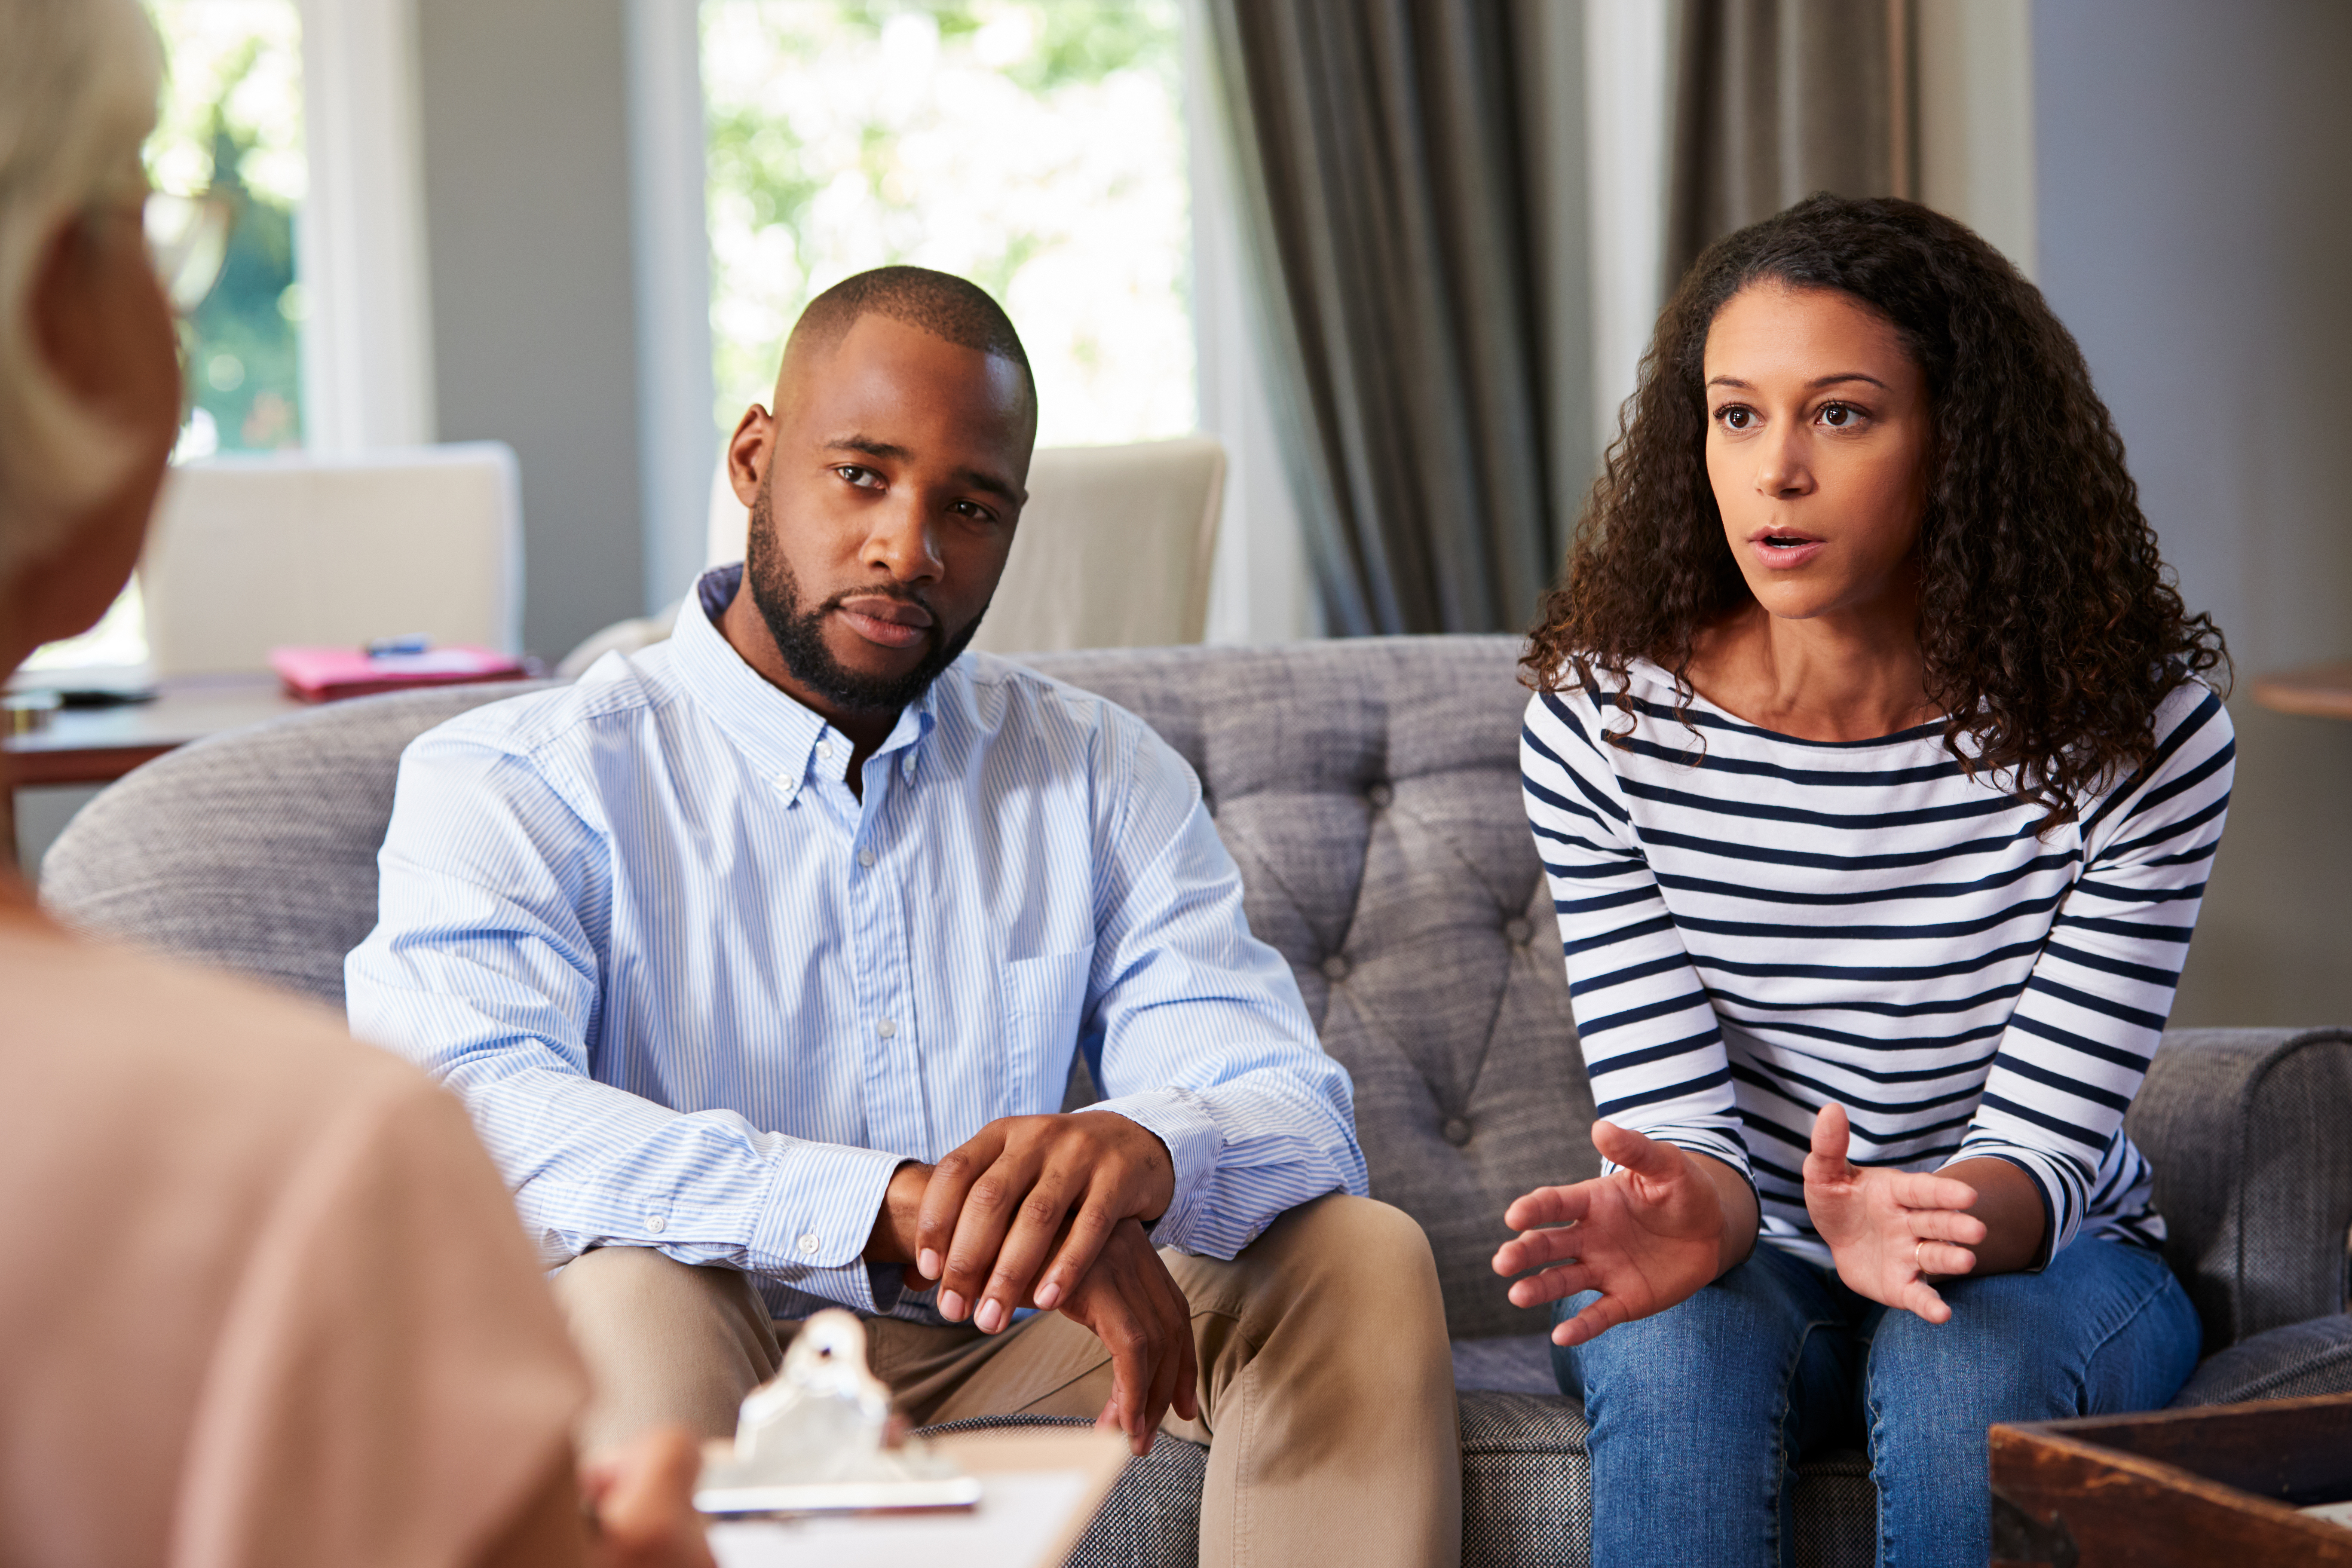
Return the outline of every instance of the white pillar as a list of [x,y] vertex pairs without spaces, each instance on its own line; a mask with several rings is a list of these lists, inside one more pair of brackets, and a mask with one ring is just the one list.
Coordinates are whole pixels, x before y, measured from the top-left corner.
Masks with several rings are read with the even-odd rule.
[[1969,225],[2031,279],[2037,273],[2037,189],[2034,148],[2031,0],[1919,0],[1916,14],[1920,200]]
[[339,453],[430,443],[436,433],[428,268],[425,246],[414,0],[301,0],[304,112],[310,187],[297,224],[298,266],[309,308],[301,331],[306,440],[314,451]]
[[1616,438],[1620,407],[1634,390],[1639,363],[1663,302],[1664,228],[1670,147],[1675,10],[1672,0],[1585,0],[1584,12],[1593,325],[1593,386],[1598,452]]
[[646,608],[651,614],[683,595],[703,564],[710,486],[719,447],[710,329],[710,260],[705,196],[707,164],[698,0],[626,0],[632,230],[635,289],[640,458]]

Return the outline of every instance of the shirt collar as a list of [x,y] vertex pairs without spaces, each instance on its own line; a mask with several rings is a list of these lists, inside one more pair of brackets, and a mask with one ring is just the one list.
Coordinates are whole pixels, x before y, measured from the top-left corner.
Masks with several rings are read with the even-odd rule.
[[[751,765],[792,801],[812,773],[844,781],[852,743],[820,715],[765,679],[744,660],[716,625],[740,587],[744,566],[738,563],[711,568],[699,578],[680,611],[673,636],[677,666],[686,687]],[[878,757],[905,752],[897,764],[904,776],[912,777],[923,740],[936,725],[935,683],[900,712],[892,731],[875,753]],[[959,676],[961,659],[940,676],[942,681]]]

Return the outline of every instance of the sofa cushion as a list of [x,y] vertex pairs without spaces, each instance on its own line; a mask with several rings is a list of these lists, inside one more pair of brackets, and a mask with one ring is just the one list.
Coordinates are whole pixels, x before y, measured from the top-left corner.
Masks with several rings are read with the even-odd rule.
[[2346,1311],[2348,1236],[2352,1231],[2352,1028],[2175,1030],[2168,1033],[2125,1124],[2154,1171],[2155,1205],[2168,1226],[2166,1258],[2200,1312],[2208,1352],[2280,1327]]
[[1478,1390],[1555,1396],[1559,1393],[1552,1359],[1553,1348],[1546,1333],[1453,1341],[1452,1352],[1457,1392]]
[[1518,720],[1528,694],[1516,679],[1517,640],[1501,637],[1360,639],[1265,649],[1110,650],[1037,658],[1037,668],[1122,704],[1150,722],[1197,771],[1221,834],[1242,869],[1251,928],[1288,959],[1327,1048],[1349,1069],[1373,1195],[1407,1210],[1430,1234],[1454,1334],[1482,1337],[1541,1331],[1546,1315],[1511,1307],[1489,1265],[1508,1201],[1535,1185],[1597,1173],[1588,1131],[1594,1114],[1570,1020],[1556,921],[1524,816],[1517,771]]
[[2265,1331],[2222,1351],[2202,1363],[2173,1402],[2176,1407],[2224,1404],[2246,1400],[2290,1398],[2352,1393],[2352,1316],[2338,1314]]

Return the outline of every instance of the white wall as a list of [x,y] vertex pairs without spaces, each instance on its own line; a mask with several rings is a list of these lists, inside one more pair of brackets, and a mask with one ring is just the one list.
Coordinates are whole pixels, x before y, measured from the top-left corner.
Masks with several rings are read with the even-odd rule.
[[440,440],[501,439],[514,447],[521,465],[526,548],[525,646],[552,662],[590,634],[646,608],[638,367],[626,16],[623,0],[415,0],[426,232],[431,279],[434,380]]
[[2078,339],[2125,438],[2143,500],[2191,608],[2214,613],[2238,661],[2239,768],[2232,812],[2173,1017],[2179,1026],[2352,1022],[2352,722],[2270,714],[2247,695],[2255,674],[2352,654],[2352,490],[2344,482],[2346,366],[2352,366],[2352,6],[2283,0],[2042,0],[2032,11],[2040,282]]
[[2028,0],[1915,0],[1918,200],[1968,224],[2032,278],[2037,273],[2038,258],[2031,6]]

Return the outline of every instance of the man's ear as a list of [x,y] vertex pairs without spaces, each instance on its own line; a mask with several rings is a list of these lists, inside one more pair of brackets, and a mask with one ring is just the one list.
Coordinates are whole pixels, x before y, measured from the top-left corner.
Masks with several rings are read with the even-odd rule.
[[774,420],[765,408],[756,404],[747,409],[730,440],[727,455],[730,483],[740,501],[748,509],[755,506],[773,452]]

